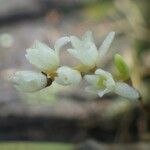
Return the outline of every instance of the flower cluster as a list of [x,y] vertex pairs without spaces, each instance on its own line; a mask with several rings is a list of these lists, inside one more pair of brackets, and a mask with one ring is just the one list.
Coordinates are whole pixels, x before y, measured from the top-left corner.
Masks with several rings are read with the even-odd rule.
[[[109,72],[105,71],[100,67],[104,59],[115,36],[115,32],[110,32],[105,39],[102,44],[98,49],[96,46],[91,32],[87,31],[80,40],[77,36],[69,36],[63,37],[59,39],[55,42],[54,49],[52,49],[45,44],[39,41],[35,41],[32,47],[26,50],[26,55],[27,60],[39,70],[39,72],[27,71],[22,71],[16,72],[14,76],[11,79],[17,89],[20,89],[25,92],[34,92],[42,89],[46,87],[51,85],[54,81],[57,83],[65,86],[70,85],[75,85],[80,83],[83,78],[91,85],[87,87],[86,86],[86,90],[90,92],[96,92],[101,98],[105,93],[113,92],[119,95],[129,99],[139,99],[139,93],[132,87],[125,82],[130,80],[130,72],[129,68],[123,58],[119,54],[115,54],[114,59],[114,63],[118,72],[118,76],[114,76]],[[65,66],[61,66],[60,59],[59,54],[60,56],[60,49],[65,45],[69,43],[71,43],[72,47],[66,50],[81,63],[77,66],[73,67]]]

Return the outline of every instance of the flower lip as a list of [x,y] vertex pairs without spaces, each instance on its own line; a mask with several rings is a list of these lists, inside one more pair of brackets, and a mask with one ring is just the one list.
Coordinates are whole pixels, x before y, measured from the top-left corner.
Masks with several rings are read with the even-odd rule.
[[96,75],[99,75],[100,78],[102,78],[101,81],[106,87],[111,89],[114,88],[115,84],[115,82],[112,75],[110,75],[112,74],[108,72],[101,69],[97,69],[95,72]]

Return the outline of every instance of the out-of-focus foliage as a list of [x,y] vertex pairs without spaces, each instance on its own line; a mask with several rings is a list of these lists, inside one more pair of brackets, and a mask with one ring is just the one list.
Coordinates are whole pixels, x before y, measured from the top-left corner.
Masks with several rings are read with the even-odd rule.
[[37,142],[39,143],[33,142],[11,142],[9,143],[0,143],[0,149],[3,150],[28,150],[26,149],[31,150],[73,150],[73,146],[69,144],[55,143],[43,143]]
[[98,21],[114,15],[115,15],[116,12],[115,9],[114,5],[112,1],[98,1],[94,3],[93,4],[91,0],[91,3],[88,3],[83,11],[84,16],[88,17],[87,18],[87,21],[96,21],[96,22]]

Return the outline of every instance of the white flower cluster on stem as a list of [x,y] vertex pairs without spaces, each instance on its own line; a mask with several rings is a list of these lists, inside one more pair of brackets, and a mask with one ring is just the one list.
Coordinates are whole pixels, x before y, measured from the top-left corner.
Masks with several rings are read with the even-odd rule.
[[[101,97],[107,93],[112,92],[129,99],[139,99],[139,93],[130,85],[122,81],[130,80],[130,72],[128,67],[122,57],[118,54],[115,55],[115,65],[119,72],[118,79],[114,78],[112,74],[100,68],[102,61],[106,56],[110,46],[115,36],[115,32],[110,32],[105,39],[100,47],[101,48],[97,48],[94,42],[93,36],[91,31],[87,31],[80,40],[77,36],[69,36],[63,37],[59,39],[55,42],[54,49],[52,49],[45,44],[39,41],[35,41],[32,47],[26,50],[26,57],[29,62],[37,68],[41,72],[25,71],[21,71],[17,72],[11,79],[17,89],[21,90],[25,92],[34,92],[42,89],[49,85],[49,79],[51,83],[54,81],[59,84],[66,86],[71,85],[75,85],[80,83],[83,78],[91,85],[85,88],[88,91],[97,93]],[[69,43],[71,41],[72,48],[67,49],[67,51],[81,63],[77,66],[73,67],[65,66],[61,66],[60,59],[60,49],[65,45]]]

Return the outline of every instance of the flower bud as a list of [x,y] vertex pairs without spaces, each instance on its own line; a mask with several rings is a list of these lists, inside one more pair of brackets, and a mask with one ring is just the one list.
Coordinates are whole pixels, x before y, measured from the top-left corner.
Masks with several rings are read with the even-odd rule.
[[57,73],[57,77],[55,77],[55,81],[59,84],[64,85],[74,85],[80,83],[80,82],[82,78],[80,72],[69,67],[65,66],[58,68]]
[[123,80],[128,80],[130,77],[130,73],[128,65],[126,63],[122,57],[118,54],[116,54],[114,58],[115,60],[115,65],[117,69],[119,72],[119,78]]
[[12,76],[10,80],[11,80],[11,81],[14,85],[16,88],[16,89],[26,92],[34,92],[42,89],[46,87],[47,83],[47,79],[46,76],[41,73],[39,73],[31,71],[20,71],[16,72],[14,76]]

